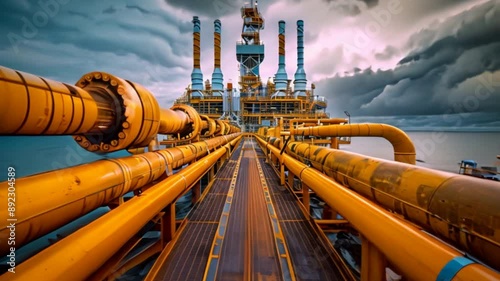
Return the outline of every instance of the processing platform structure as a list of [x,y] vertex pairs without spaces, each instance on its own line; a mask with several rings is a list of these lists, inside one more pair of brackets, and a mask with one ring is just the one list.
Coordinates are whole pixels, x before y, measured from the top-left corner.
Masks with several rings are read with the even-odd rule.
[[306,75],[304,68],[304,23],[301,19],[297,21],[297,68],[293,81],[288,78],[285,68],[285,21],[279,21],[279,46],[278,54],[279,60],[278,70],[272,79],[268,79],[267,83],[261,82],[260,66],[264,59],[264,45],[260,38],[260,33],[264,26],[264,20],[258,9],[258,4],[253,2],[242,7],[241,14],[243,21],[241,39],[236,45],[236,58],[239,63],[239,89],[233,88],[232,82],[227,83],[226,89],[223,85],[223,76],[220,61],[221,23],[218,19],[214,21],[214,69],[211,82],[207,79],[204,84],[200,63],[200,22],[197,16],[193,17],[193,69],[191,83],[184,94],[175,103],[180,104],[186,104],[192,106],[201,114],[205,114],[210,117],[225,119],[241,127],[244,131],[255,132],[262,127],[275,126],[278,118],[283,118],[285,128],[289,128],[289,119],[304,118],[324,119],[329,117],[326,112],[327,102],[325,98],[314,93],[314,83],[308,90]]
[[[12,159],[0,183],[0,244],[0,280],[391,280],[500,280],[500,183],[416,166],[415,146],[404,131],[386,124],[353,124],[344,118],[331,118],[325,113],[326,101],[308,89],[304,64],[303,21],[298,21],[298,65],[292,85],[285,70],[285,21],[279,21],[279,65],[273,80],[263,86],[258,69],[264,58],[264,48],[259,35],[265,24],[255,1],[242,7],[242,41],[237,44],[236,57],[240,65],[239,90],[224,81],[220,59],[221,21],[214,21],[214,69],[211,82],[204,82],[200,64],[200,20],[193,17],[193,68],[190,86],[170,109],[158,104],[153,94],[140,84],[100,71],[85,74],[73,85],[0,66],[0,138],[70,137],[71,145],[77,152],[103,156],[100,160],[54,168],[46,167],[44,171],[28,174]],[[394,148],[394,160],[385,160],[341,150],[339,145],[359,136],[385,138]],[[128,154],[115,157],[106,156],[119,151]],[[16,149],[14,140],[8,149]]]

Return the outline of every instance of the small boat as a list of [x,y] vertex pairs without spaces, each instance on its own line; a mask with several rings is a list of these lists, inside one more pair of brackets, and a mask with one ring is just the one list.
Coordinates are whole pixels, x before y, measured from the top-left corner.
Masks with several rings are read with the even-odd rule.
[[[460,174],[477,177],[491,180],[500,181],[500,176],[498,172],[496,167],[491,167],[483,166],[479,168],[478,169],[477,163],[473,160],[462,160],[460,164],[459,173]],[[497,155],[497,157],[500,156],[500,155]]]

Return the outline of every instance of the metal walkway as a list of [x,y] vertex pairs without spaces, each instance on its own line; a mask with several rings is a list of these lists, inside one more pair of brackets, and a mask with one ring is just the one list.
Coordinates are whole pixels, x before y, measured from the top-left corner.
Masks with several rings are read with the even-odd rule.
[[263,152],[252,139],[245,139],[231,157],[218,172],[214,182],[200,202],[196,204],[171,245],[166,248],[157,261],[160,265],[153,279],[158,280],[344,280],[349,278],[338,256],[320,231],[304,214],[295,196],[286,188],[279,186],[279,179],[271,166],[266,163]]

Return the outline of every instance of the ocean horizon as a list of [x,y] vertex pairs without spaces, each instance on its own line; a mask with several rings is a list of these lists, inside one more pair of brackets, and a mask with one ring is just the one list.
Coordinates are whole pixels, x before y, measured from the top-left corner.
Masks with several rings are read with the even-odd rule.
[[[105,154],[91,153],[78,146],[71,136],[0,136],[0,165],[5,172],[9,166],[14,166],[18,178],[58,169],[89,163],[100,159],[124,157],[130,155],[126,150]],[[418,161],[416,165],[434,169],[457,173],[460,160],[468,159],[476,161],[479,166],[493,166],[500,170],[500,160],[495,157],[500,153],[500,132],[477,132],[437,131],[406,131],[416,147]],[[341,149],[374,157],[390,160],[394,159],[393,147],[386,139],[374,137],[353,137],[350,145],[341,145]],[[0,181],[5,181],[8,173],[0,174]]]
[[[458,173],[459,167],[459,163],[463,160],[473,160],[477,162],[479,166],[497,167],[500,171],[500,160],[495,157],[500,154],[500,132],[442,131],[437,130],[435,131],[405,131],[415,145],[416,151],[417,165],[425,167],[449,172]],[[350,145],[341,145],[341,149],[379,158],[390,160],[394,160],[394,155],[392,145],[386,140],[382,138],[370,137],[353,137]]]

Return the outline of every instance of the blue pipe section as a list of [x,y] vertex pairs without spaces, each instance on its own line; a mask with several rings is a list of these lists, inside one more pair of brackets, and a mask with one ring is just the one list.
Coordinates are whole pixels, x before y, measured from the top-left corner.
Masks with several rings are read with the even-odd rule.
[[[279,55],[279,63],[278,70],[275,76],[274,83],[275,81],[275,87],[277,91],[281,90],[285,90],[287,89],[288,79],[285,67],[285,21],[281,20],[279,22],[279,50],[280,48]],[[282,37],[283,39],[280,38]]]
[[[220,61],[219,59],[219,63],[215,62],[213,74],[212,72],[212,89],[221,91],[224,90],[223,78],[223,74],[220,68]],[[221,38],[221,21],[218,19],[214,21],[214,32],[219,35],[219,39]],[[214,38],[214,48],[215,52],[218,52],[219,58],[220,59],[221,59],[220,52],[221,45],[220,47],[221,42],[220,40],[217,41],[215,35]],[[216,56],[214,52],[214,57]]]
[[298,20],[297,23],[297,69],[294,78],[294,91],[304,91],[305,93],[307,83],[306,74],[304,68],[304,23],[302,20]]
[[193,41],[194,61],[194,65],[193,70],[191,74],[191,90],[203,90],[204,88],[203,79],[203,75],[201,70],[199,67],[200,59],[199,54],[196,58],[196,51],[200,54],[200,41],[199,43],[200,37],[201,25],[198,17],[194,16],[192,21],[193,25]]

